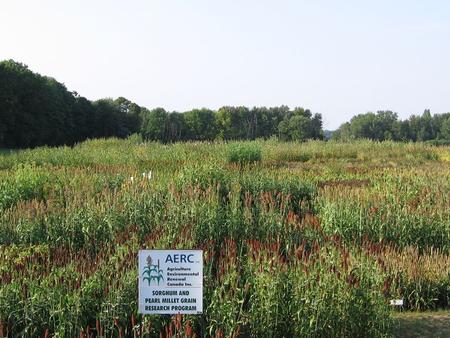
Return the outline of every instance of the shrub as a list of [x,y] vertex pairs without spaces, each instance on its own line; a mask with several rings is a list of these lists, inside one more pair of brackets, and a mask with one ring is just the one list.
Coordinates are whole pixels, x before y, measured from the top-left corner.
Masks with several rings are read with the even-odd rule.
[[252,143],[252,144],[237,143],[229,146],[227,154],[227,159],[228,163],[233,164],[237,164],[242,165],[260,162],[262,158],[261,148],[256,144]]

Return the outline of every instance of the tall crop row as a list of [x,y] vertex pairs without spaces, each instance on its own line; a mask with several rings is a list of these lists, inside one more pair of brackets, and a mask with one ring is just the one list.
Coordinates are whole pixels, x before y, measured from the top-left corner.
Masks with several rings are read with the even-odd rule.
[[[253,337],[379,337],[388,336],[392,325],[390,299],[405,299],[405,309],[420,310],[449,307],[450,274],[449,169],[440,159],[445,149],[412,145],[382,144],[366,142],[343,144],[314,142],[303,144],[257,141],[248,152],[246,142],[237,145],[192,143],[171,145],[141,144],[135,140],[94,140],[69,148],[43,148],[0,157],[0,241],[0,336],[173,337],[178,336]],[[184,249],[198,248],[204,250],[204,313],[199,316],[143,316],[137,313],[137,251],[143,249],[175,248]],[[239,157],[245,160],[228,161],[228,151]],[[261,154],[262,158],[247,161],[248,154]]]

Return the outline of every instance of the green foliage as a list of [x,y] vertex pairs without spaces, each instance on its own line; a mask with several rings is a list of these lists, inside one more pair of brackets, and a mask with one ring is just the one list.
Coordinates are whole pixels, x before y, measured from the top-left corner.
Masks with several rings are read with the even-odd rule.
[[256,163],[261,161],[262,157],[262,153],[260,148],[258,145],[254,144],[234,143],[229,146],[227,154],[227,159],[228,163],[233,164],[237,164],[242,165]]
[[167,112],[162,108],[157,108],[150,111],[144,116],[144,120],[141,133],[144,139],[149,140],[155,141],[159,140],[164,141],[166,137],[165,136],[166,123],[168,116]]
[[253,335],[259,337],[284,337],[295,336],[295,329],[292,325],[293,319],[292,298],[293,292],[292,287],[292,282],[287,271],[282,271],[282,266],[275,258],[274,261],[267,261],[262,263],[262,271],[253,271],[251,295],[249,302],[250,307],[249,312],[249,321]]
[[450,113],[442,114],[435,114],[433,117],[428,109],[420,116],[412,115],[408,120],[398,120],[398,115],[390,111],[378,111],[376,114],[372,113],[360,114],[353,117],[350,121],[343,124],[340,127],[333,135],[333,139],[348,140],[362,138],[380,141],[386,140],[405,141],[432,141],[440,143],[444,145],[450,138],[448,131]]
[[41,200],[45,199],[46,191],[46,186],[50,181],[50,177],[45,168],[38,168],[33,164],[20,164],[14,169],[15,173],[14,177],[8,178],[0,183],[0,210],[7,208],[22,200],[27,200],[36,199]]
[[[213,143],[145,143],[135,135],[127,139],[103,139],[86,141],[73,147],[39,148],[0,156],[0,325],[7,336],[157,336],[161,333],[191,337],[194,332],[197,336],[338,337],[384,337],[390,334],[392,310],[388,300],[405,299],[404,311],[448,308],[450,287],[449,150],[445,147],[389,142],[356,141],[347,143],[312,141],[302,143],[269,141]],[[148,276],[137,276],[136,253],[140,249],[197,248],[204,250],[204,314],[196,316],[144,316],[137,314],[137,280]],[[259,162],[249,165],[229,165],[227,156],[231,148],[254,147],[261,155]]]
[[29,70],[27,66],[12,60],[0,62],[0,147],[15,148],[26,148],[47,145],[52,146],[64,144],[73,144],[88,138],[113,136],[120,137],[125,137],[135,132],[139,131],[141,123],[141,107],[123,98],[115,100],[106,99],[95,102],[91,102],[74,92],[69,92],[64,85],[49,77],[42,76]]
[[379,273],[373,265],[361,259],[357,266],[352,266],[351,259],[347,252],[326,245],[317,253],[319,260],[312,258],[312,264],[305,266],[299,265],[291,271],[290,276],[293,287],[292,308],[295,336],[330,337],[380,337],[387,336],[391,325],[388,306],[380,290],[376,285],[380,283],[378,279]]
[[320,114],[316,114],[313,116],[311,112],[302,108],[296,108],[293,112],[289,112],[280,123],[278,127],[279,136],[281,140],[304,141],[310,139],[323,139],[322,118]]
[[186,125],[186,140],[213,140],[216,136],[216,124],[214,112],[208,109],[202,108],[204,109],[196,109],[186,112],[182,115]]

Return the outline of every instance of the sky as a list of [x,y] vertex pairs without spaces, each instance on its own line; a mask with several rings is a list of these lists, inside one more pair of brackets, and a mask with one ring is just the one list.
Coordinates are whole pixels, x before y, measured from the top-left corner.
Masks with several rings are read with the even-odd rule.
[[31,70],[54,78],[91,100],[122,96],[148,108],[163,107],[171,112],[203,107],[215,109],[225,105],[305,107],[323,115],[324,129],[334,129],[356,114],[380,110],[393,110],[402,118],[430,109],[434,113],[450,112],[450,0],[351,0],[335,1],[327,0],[110,0],[0,0],[0,59],[12,59],[27,64]]

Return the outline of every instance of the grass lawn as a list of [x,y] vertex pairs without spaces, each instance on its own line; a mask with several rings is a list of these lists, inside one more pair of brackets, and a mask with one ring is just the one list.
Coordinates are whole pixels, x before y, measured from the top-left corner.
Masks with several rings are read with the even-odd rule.
[[396,324],[394,333],[396,337],[432,337],[436,338],[445,337],[450,337],[450,311],[439,311],[435,312],[426,312],[422,313],[418,312],[406,312],[395,315]]

